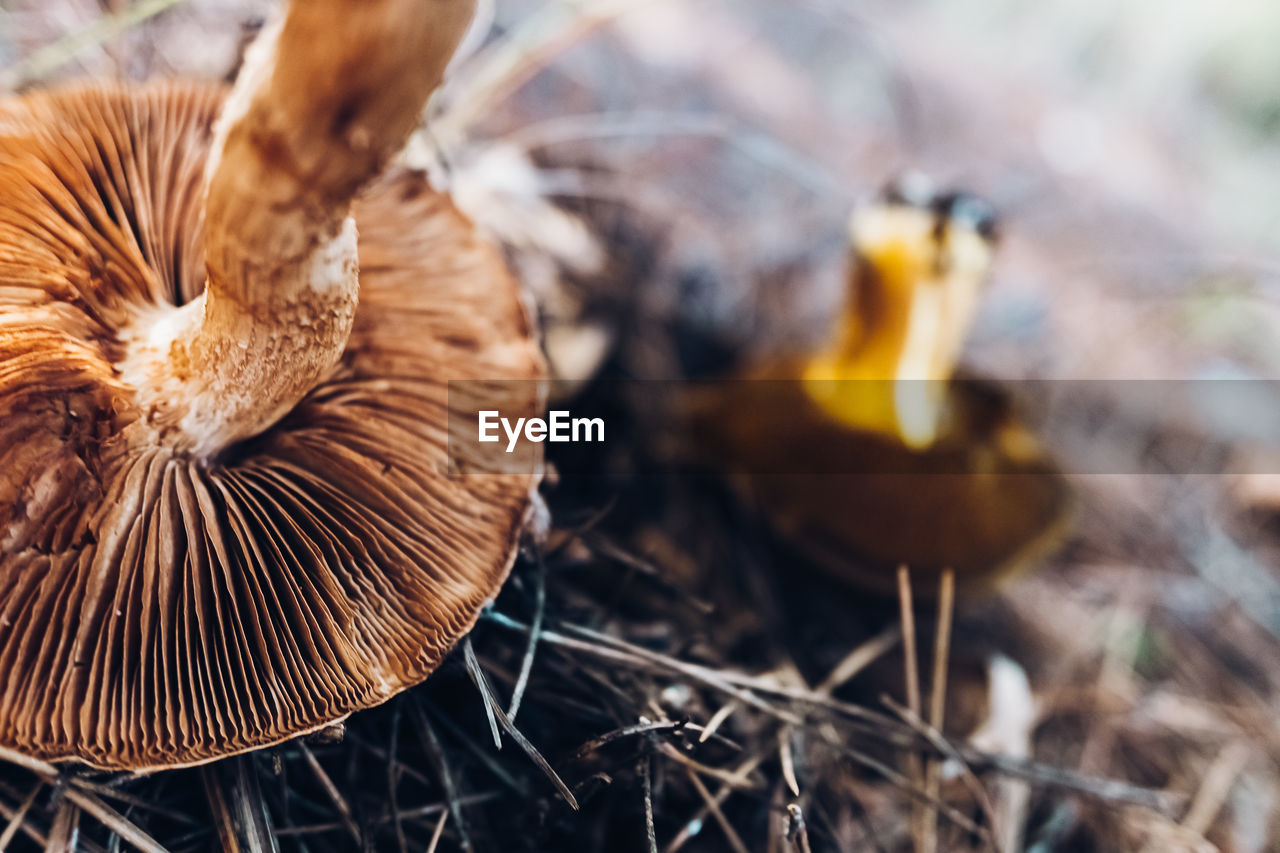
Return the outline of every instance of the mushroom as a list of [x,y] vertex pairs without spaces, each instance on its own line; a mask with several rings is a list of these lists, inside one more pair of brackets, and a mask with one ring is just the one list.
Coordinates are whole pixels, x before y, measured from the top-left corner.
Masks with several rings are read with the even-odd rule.
[[1064,536],[1075,502],[1066,480],[1000,389],[975,379],[953,380],[953,373],[992,259],[994,221],[986,204],[968,194],[938,194],[916,181],[893,186],[880,203],[863,208],[852,218],[853,261],[845,303],[826,344],[815,352],[770,360],[745,374],[754,381],[718,383],[691,406],[690,424],[699,457],[733,474],[781,535],[824,568],[866,590],[892,592],[896,566],[905,562],[919,580],[953,567],[959,584],[982,586],[1045,555]]
[[494,248],[420,172],[385,167],[410,133],[471,18],[472,0],[295,0],[253,48],[233,90],[195,84],[81,86],[0,100],[0,745],[45,760],[75,759],[102,768],[146,769],[202,763],[318,730],[423,680],[472,624],[506,578],[535,501],[541,459],[522,469],[468,476],[447,474],[451,380],[484,380],[514,412],[541,409],[543,365],[521,290]]

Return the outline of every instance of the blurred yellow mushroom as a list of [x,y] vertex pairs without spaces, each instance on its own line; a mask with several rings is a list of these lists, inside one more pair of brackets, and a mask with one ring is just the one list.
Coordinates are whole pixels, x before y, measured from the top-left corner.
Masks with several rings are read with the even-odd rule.
[[1009,396],[990,384],[952,377],[993,257],[994,218],[985,202],[965,194],[933,194],[917,180],[899,184],[852,218],[852,262],[845,300],[827,343],[815,352],[766,362],[746,374],[747,381],[719,383],[694,403],[691,424],[700,458],[732,474],[780,535],[827,570],[864,588],[891,591],[895,566],[905,563],[927,586],[944,568],[953,567],[961,586],[981,586],[1048,553],[1065,533],[1074,501],[1068,483],[1031,432],[1019,421]]

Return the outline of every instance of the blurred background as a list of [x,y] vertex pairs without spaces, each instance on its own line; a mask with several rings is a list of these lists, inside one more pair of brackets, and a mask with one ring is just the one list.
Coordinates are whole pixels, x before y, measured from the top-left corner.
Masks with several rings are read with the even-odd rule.
[[[1248,412],[1220,411],[1204,390],[1219,380],[1280,378],[1280,5],[1264,0],[1042,0],[788,0],[500,0],[480,3],[480,21],[406,159],[435,173],[469,214],[508,246],[553,330],[564,328],[565,355],[613,377],[666,379],[715,370],[820,340],[842,296],[849,212],[894,176],[913,169],[989,198],[1002,217],[997,264],[964,355],[968,371],[1001,380],[1089,380],[1086,398],[1055,402],[1054,452],[1071,475],[1074,455],[1118,429],[1136,459],[1160,447],[1168,470],[1078,464],[1079,518],[1062,552],[993,594],[958,605],[953,720],[947,735],[1038,762],[1036,773],[982,775],[993,803],[990,836],[946,822],[941,849],[1266,851],[1280,846],[1280,389]],[[630,642],[802,689],[897,619],[898,608],[799,572],[805,592],[751,589],[745,574],[792,564],[718,514],[724,495],[660,490],[620,499],[630,515],[589,536],[561,531],[547,605]],[[674,780],[656,793],[656,849],[802,849],[786,801],[803,805],[812,850],[908,849],[920,843],[903,786],[863,765],[819,760],[825,742],[794,727],[749,722],[739,705],[725,733],[772,750],[742,777],[757,786],[707,818],[704,789]],[[232,79],[244,46],[276,4],[254,0],[0,0],[0,84],[13,93],[70,79]],[[647,849],[638,796],[613,811],[550,819],[519,843],[532,848]],[[615,686],[644,712],[706,722],[729,704],[697,698],[706,689],[669,672]],[[625,488],[611,482],[576,491],[568,482],[548,491],[561,526],[598,516]],[[1177,386],[1185,400],[1159,412],[1126,403],[1125,380],[1198,380]],[[572,732],[539,728],[534,708],[523,724],[531,739],[571,745],[609,728],[587,714]],[[477,641],[487,665],[518,669],[521,658],[482,626]],[[901,698],[902,685],[887,676],[844,697],[878,706],[882,691]],[[943,793],[965,815],[987,814],[954,778]],[[752,622],[760,595],[779,600],[779,625]],[[710,609],[662,615],[675,589]],[[517,570],[515,609],[526,606],[530,579]],[[650,781],[613,773],[623,792]],[[965,699],[966,653],[978,672]],[[554,692],[558,669],[535,684]],[[582,565],[604,573],[583,583]]]
[[[464,109],[468,146],[483,149],[505,141],[559,160],[586,159],[643,184],[626,194],[628,206],[671,225],[678,263],[732,270],[742,289],[755,290],[762,273],[800,257],[820,274],[842,262],[844,218],[850,206],[906,167],[923,170],[945,185],[961,184],[990,198],[1003,215],[1008,238],[972,351],[986,367],[1077,378],[1183,376],[1218,357],[1245,371],[1276,367],[1280,352],[1274,329],[1275,233],[1280,217],[1280,149],[1275,140],[1280,117],[1280,59],[1272,49],[1280,29],[1280,10],[1262,0],[1240,0],[1214,9],[1195,2],[952,3],[800,2],[502,2],[493,9],[490,39],[515,34],[506,56],[477,58],[527,64]],[[73,78],[227,77],[247,37],[276,4],[251,0],[172,0],[6,3],[0,4],[0,61],[9,88]],[[721,287],[684,309],[728,325],[759,313],[763,296]],[[458,63],[453,99],[468,100],[468,84],[499,71],[490,63]],[[787,312],[822,318],[835,295],[832,287],[805,294]],[[1033,363],[1000,355],[1027,337],[1035,340]]]

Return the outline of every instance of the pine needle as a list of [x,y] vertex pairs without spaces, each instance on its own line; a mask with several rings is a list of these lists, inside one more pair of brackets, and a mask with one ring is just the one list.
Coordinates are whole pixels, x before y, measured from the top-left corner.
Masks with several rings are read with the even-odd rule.
[[0,90],[15,90],[41,80],[73,60],[87,49],[99,46],[147,20],[185,1],[181,0],[141,0],[121,12],[101,17],[83,28],[31,53],[28,57],[0,73]]

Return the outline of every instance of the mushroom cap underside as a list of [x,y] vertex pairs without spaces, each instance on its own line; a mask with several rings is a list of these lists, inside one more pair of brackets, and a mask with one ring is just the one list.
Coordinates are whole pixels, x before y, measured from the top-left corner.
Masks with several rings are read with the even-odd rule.
[[[342,360],[298,406],[270,429],[205,462],[167,448],[116,368],[126,349],[120,334],[197,297],[204,287],[202,236],[204,171],[223,89],[169,84],[138,89],[85,88],[0,100],[0,744],[43,759],[77,759],[106,769],[192,765],[286,740],[372,706],[426,677],[470,626],[509,573],[540,471],[448,476],[449,380],[539,380],[545,373],[526,306],[498,251],[422,175],[401,170],[384,175],[352,207],[359,230],[360,303]],[[541,408],[542,382],[503,382],[507,406],[522,414]]]

